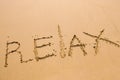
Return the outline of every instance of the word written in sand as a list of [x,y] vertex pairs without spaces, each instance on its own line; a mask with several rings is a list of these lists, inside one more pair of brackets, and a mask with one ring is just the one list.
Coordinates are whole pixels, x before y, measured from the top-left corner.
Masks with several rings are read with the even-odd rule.
[[[33,59],[29,59],[24,61],[23,58],[23,56],[20,50],[18,49],[22,46],[21,45],[18,41],[7,41],[6,46],[5,62],[4,68],[5,67],[9,66],[8,65],[8,56],[11,56],[9,55],[14,53],[19,55],[20,61],[22,63],[27,63],[34,60],[35,59],[37,61],[45,59],[50,57],[57,56],[55,53],[58,52],[54,49],[53,48],[53,52],[50,54],[45,55],[41,57],[37,55],[41,54],[39,52],[38,54],[38,49],[45,47],[50,47],[55,44],[53,44],[50,42],[49,42],[45,44],[39,45],[38,46],[37,41],[44,40],[52,39],[53,37],[54,36],[50,36],[46,37],[38,37],[33,39],[34,47],[33,51],[35,58]],[[59,53],[61,58],[65,58],[67,56],[65,55],[72,56],[73,49],[77,47],[79,47],[81,51],[82,51],[84,56],[86,56],[88,54],[86,50],[85,50],[87,45],[89,45],[81,42],[81,40],[76,36],[78,35],[73,35],[72,40],[71,38],[70,44],[68,49],[68,53],[66,55],[66,51],[67,47],[66,49],[65,44],[63,38],[62,32],[59,25],[58,26],[58,30],[59,42],[59,46],[60,50]],[[101,37],[104,32],[104,28],[103,30],[101,30],[99,34],[97,36],[90,34],[86,32],[83,32],[83,34],[84,34],[96,40],[95,41],[93,44],[94,44],[93,49],[94,47],[95,55],[97,55],[98,54],[99,44],[102,40],[103,41],[107,43],[111,43],[110,44],[115,46],[116,47],[120,47],[120,44],[116,43],[118,42],[114,42],[105,38],[103,38]],[[16,48],[11,50],[9,47],[12,45],[13,46],[17,45],[17,47]],[[77,41],[77,43],[73,43],[76,41]]]

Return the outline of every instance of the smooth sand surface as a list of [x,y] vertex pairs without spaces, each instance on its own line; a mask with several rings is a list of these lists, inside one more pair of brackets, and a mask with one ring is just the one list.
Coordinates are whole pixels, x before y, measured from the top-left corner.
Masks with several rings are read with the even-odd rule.
[[[89,36],[84,34],[84,32],[97,36],[101,33],[99,32],[104,29],[103,34],[99,37],[103,38],[108,39],[120,45],[120,0],[0,0],[0,80],[120,80],[120,48],[111,43],[100,40],[99,43],[98,52],[95,56],[95,51],[93,47],[95,42],[95,38]],[[23,56],[23,60],[33,59],[33,61],[26,63],[20,63],[20,57],[17,52],[11,53],[8,57],[8,67],[4,67],[5,63],[6,45],[7,41],[17,41],[21,44],[19,49]],[[33,51],[34,49],[34,38],[43,37],[47,37],[49,36],[53,36],[53,38],[46,40],[45,39],[37,41],[37,45],[41,45],[50,42],[54,44],[50,47],[48,46],[43,48],[37,49],[40,57],[49,54],[55,53],[57,56],[50,57],[42,60],[36,61],[35,56]],[[85,49],[88,55],[84,56],[81,48],[74,47],[72,51],[72,56],[68,56],[69,49],[70,43],[74,35],[78,37],[81,42],[87,44]],[[64,41],[61,46],[67,49],[65,51],[66,57],[61,59],[60,53],[60,49],[59,42],[60,40]],[[13,50],[18,46],[14,44],[9,46],[9,51]],[[59,33],[58,35],[58,23],[61,30],[61,39]],[[76,41],[74,41],[74,44],[79,43]]]

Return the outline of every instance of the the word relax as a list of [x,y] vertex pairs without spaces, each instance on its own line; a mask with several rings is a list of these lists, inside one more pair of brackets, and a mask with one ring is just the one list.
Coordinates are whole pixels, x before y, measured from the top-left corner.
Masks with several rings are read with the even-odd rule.
[[[17,41],[7,41],[6,46],[5,62],[5,66],[3,67],[7,67],[8,65],[8,55],[12,54],[13,53],[18,54],[20,57],[20,62],[22,63],[26,63],[34,60],[35,59],[37,61],[41,60],[54,56],[56,56],[56,54],[52,53],[53,54],[48,54],[44,56],[41,57],[37,55],[41,53],[38,53],[38,49],[41,48],[45,47],[49,47],[53,45],[51,42],[45,43],[47,44],[39,45],[38,46],[37,41],[42,40],[52,39],[53,37],[54,36],[49,36],[47,37],[38,37],[33,39],[34,44],[34,48],[33,50],[35,57],[34,59],[29,59],[24,61],[23,58],[23,56],[20,50],[19,49],[21,44]],[[100,31],[99,35],[96,36],[88,33],[87,32],[83,32],[84,34],[94,39],[95,39],[94,45],[93,47],[95,51],[95,54],[99,53],[98,52],[99,45],[100,41],[104,41],[113,45],[117,47],[120,47],[120,44],[117,43],[112,41],[105,38],[103,38],[100,36],[104,33],[104,29]],[[72,52],[74,48],[79,47],[81,51],[82,51],[84,56],[88,54],[87,53],[85,49],[85,46],[86,48],[87,44],[82,43],[80,39],[75,35],[74,34],[70,42],[70,44],[68,50],[68,56],[72,56]],[[65,58],[66,56],[66,51],[65,42],[64,44],[62,33],[59,25],[58,24],[58,28],[59,44],[60,49],[59,53],[61,58]],[[10,48],[11,44],[12,46],[16,45],[18,46],[14,49],[10,50]],[[53,49],[54,52],[57,52],[55,51],[57,50]],[[76,41],[77,41],[77,43],[73,43]]]

